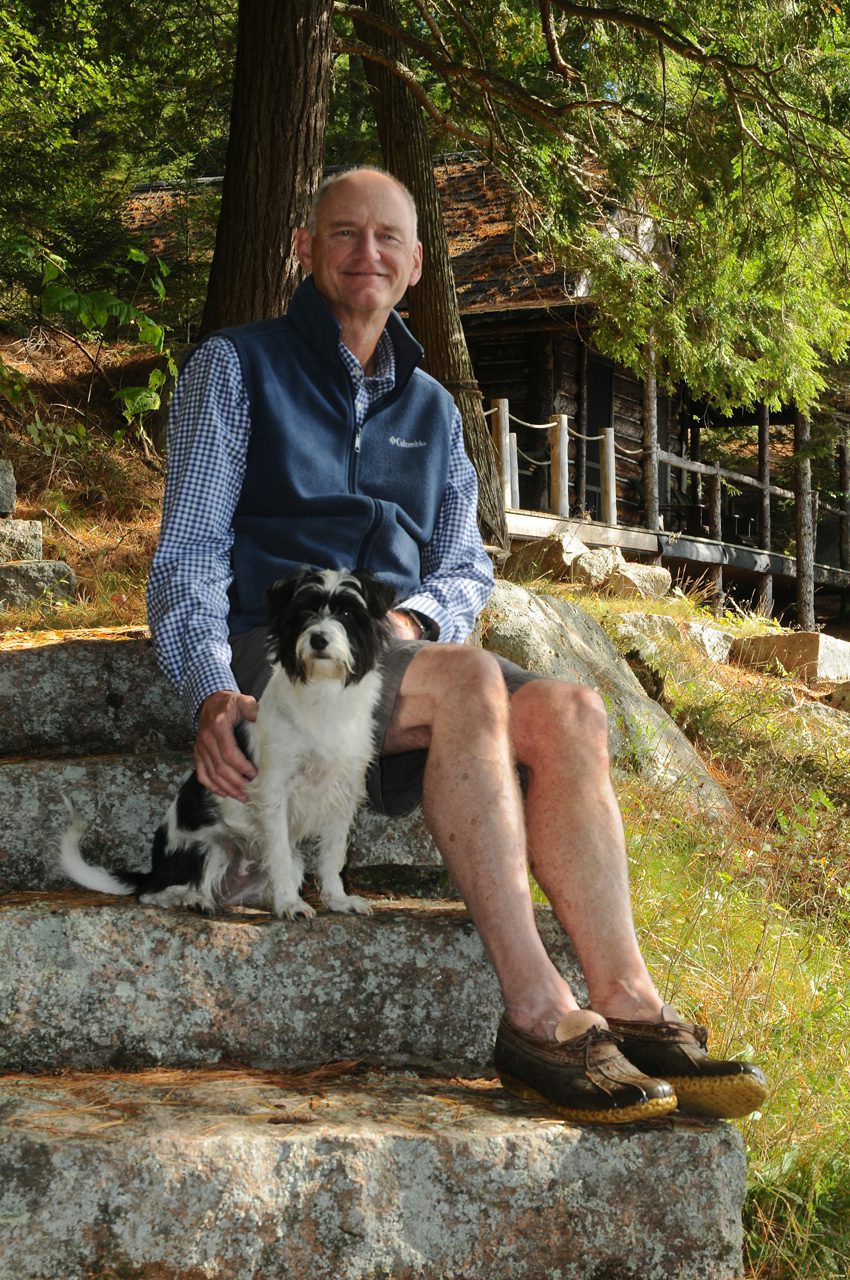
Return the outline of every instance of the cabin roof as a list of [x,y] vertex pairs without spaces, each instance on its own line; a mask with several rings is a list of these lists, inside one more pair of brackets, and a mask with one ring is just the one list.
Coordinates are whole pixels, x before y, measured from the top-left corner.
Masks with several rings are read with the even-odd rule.
[[[507,182],[492,165],[479,157],[456,155],[435,159],[434,168],[448,238],[452,268],[461,314],[482,314],[529,309],[560,307],[587,298],[578,276],[534,249],[531,238],[515,219],[513,197]],[[221,178],[211,178],[186,184],[154,183],[136,187],[124,205],[124,221],[135,233],[149,237],[151,251],[168,258],[176,240],[178,223],[186,201],[221,191]]]
[[434,170],[443,211],[460,311],[465,314],[563,306],[585,296],[577,276],[533,248],[529,234],[517,223],[510,186],[492,165],[477,157],[450,156],[435,160]]

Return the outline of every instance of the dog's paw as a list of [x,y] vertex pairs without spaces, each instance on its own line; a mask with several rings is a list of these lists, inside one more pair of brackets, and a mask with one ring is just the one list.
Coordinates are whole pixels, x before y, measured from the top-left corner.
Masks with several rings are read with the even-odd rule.
[[314,917],[316,913],[314,908],[301,898],[297,898],[293,900],[288,900],[275,904],[274,913],[279,919],[295,920],[299,918],[308,919]]
[[321,898],[323,903],[331,911],[343,913],[371,914],[372,906],[370,902],[360,896],[341,894]]

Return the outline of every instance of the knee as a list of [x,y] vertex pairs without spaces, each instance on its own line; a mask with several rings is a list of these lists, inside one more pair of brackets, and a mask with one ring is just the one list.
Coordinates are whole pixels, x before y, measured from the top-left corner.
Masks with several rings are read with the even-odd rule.
[[508,720],[508,696],[501,670],[495,658],[488,651],[460,645],[432,645],[425,651],[429,661],[423,664],[419,673],[420,685],[429,692],[437,711],[461,708],[478,724],[492,720]]
[[593,768],[608,765],[608,715],[602,697],[590,687],[557,681],[541,680],[524,685],[515,695],[511,707],[512,731],[516,753],[519,760],[532,766],[541,759],[551,760],[566,754],[577,763],[583,762]]

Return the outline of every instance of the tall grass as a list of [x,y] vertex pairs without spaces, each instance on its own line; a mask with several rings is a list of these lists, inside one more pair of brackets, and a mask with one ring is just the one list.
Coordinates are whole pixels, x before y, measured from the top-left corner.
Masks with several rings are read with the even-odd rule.
[[[850,976],[850,717],[817,709],[817,695],[786,676],[757,674],[707,660],[689,641],[659,643],[647,656],[663,680],[663,701],[735,801],[737,817],[725,823],[707,821],[674,798],[651,791],[631,774],[620,777],[619,788],[627,831],[635,913],[646,956],[666,998],[687,1017],[710,1025],[712,1051],[757,1061],[765,1067],[772,1089],[762,1111],[740,1123],[748,1154],[749,1186],[745,1210],[747,1275],[762,1280],[845,1280],[850,1273],[850,1057],[847,1010]],[[593,610],[615,638],[623,606],[596,601]],[[672,612],[683,621],[714,622],[689,602],[677,601]],[[753,619],[725,619],[724,626],[753,628]]]
[[[749,1274],[768,1280],[835,1280],[850,1274],[850,1056],[847,1045],[846,997],[850,984],[846,920],[807,911],[802,917],[783,904],[763,880],[746,871],[748,830],[719,833],[694,818],[677,818],[651,802],[632,784],[621,795],[627,825],[635,913],[646,956],[666,998],[685,1016],[710,1025],[712,1052],[758,1061],[766,1070],[772,1090],[762,1112],[741,1123],[748,1153],[750,1184],[746,1210]],[[786,884],[782,898],[792,898],[792,885]]]

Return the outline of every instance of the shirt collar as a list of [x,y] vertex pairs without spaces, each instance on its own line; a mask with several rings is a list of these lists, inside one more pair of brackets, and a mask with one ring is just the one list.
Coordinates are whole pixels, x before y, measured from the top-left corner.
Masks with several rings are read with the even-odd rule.
[[375,373],[365,376],[361,363],[340,338],[339,343],[340,355],[352,379],[357,382],[364,381],[371,387],[376,387],[379,382],[386,382],[391,389],[395,384],[396,366],[394,345],[386,328],[381,334],[375,352]]

